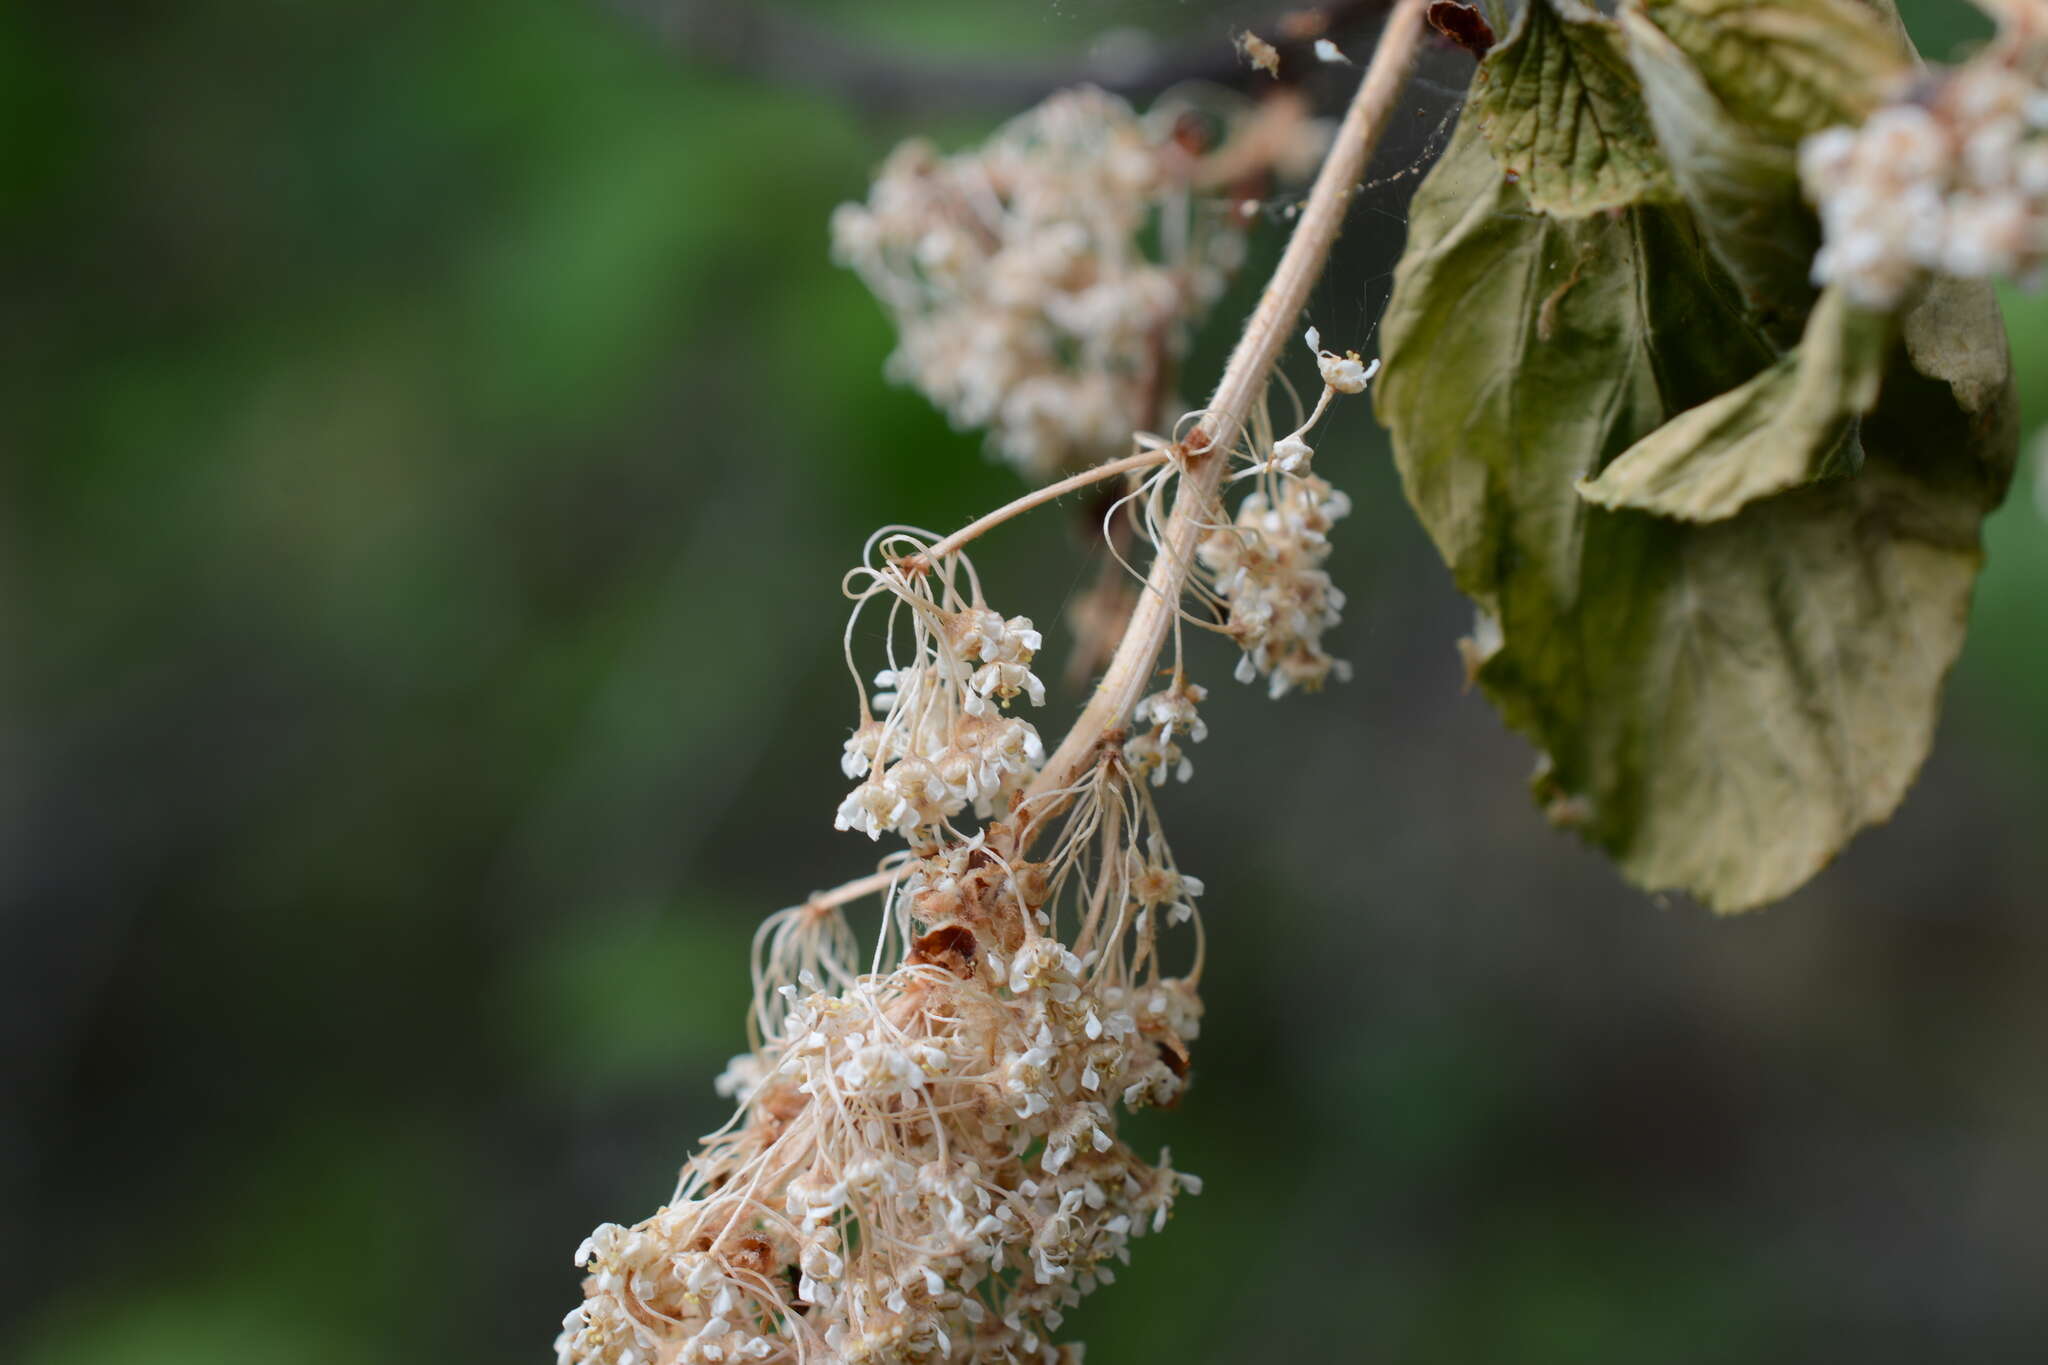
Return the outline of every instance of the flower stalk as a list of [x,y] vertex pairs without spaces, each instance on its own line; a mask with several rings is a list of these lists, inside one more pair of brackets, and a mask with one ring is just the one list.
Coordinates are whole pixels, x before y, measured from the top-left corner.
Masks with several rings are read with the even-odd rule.
[[1123,724],[1145,690],[1179,609],[1201,536],[1210,520],[1227,463],[1225,453],[1248,427],[1254,405],[1261,399],[1276,361],[1321,274],[1349,206],[1413,64],[1420,43],[1426,6],[1419,0],[1399,0],[1390,11],[1378,45],[1301,212],[1293,234],[1235,348],[1201,421],[1179,443],[1185,472],[1155,560],[1122,639],[1090,701],[1022,797],[1028,819],[1018,825],[1013,852],[1021,854],[1065,804],[1057,794],[1073,787],[1107,733]]
[[[1310,472],[1306,436],[1335,394],[1362,392],[1369,372],[1358,358],[1317,351],[1325,387],[1312,415],[1277,443],[1263,397],[1275,363],[1317,279],[1418,47],[1423,4],[1400,0],[1290,240],[1211,400],[1177,441],[1139,434],[1138,452],[1057,481],[943,537],[900,525],[876,532],[843,585],[853,605],[844,643],[860,706],[840,767],[855,784],[837,808],[839,828],[905,842],[872,873],[768,917],[754,940],[750,1051],[734,1058],[717,1085],[739,1111],[688,1160],[669,1203],[633,1227],[603,1224],[580,1249],[586,1300],[566,1317],[556,1350],[563,1365],[780,1365],[857,1361],[913,1365],[1073,1365],[1080,1348],[1053,1341],[1068,1309],[1114,1277],[1134,1240],[1164,1227],[1180,1194],[1201,1188],[1164,1150],[1147,1160],[1121,1134],[1122,1113],[1179,1102],[1201,1016],[1203,882],[1176,862],[1152,789],[1193,769],[1180,743],[1202,741],[1204,689],[1182,673],[1147,693],[1166,636],[1184,620],[1228,634],[1244,651],[1239,677],[1269,674],[1275,695],[1342,670],[1317,644],[1342,600],[1319,566],[1344,498]],[[1105,677],[1050,762],[1025,710],[1046,701],[1034,664],[1043,639],[1029,618],[995,611],[963,547],[987,530],[1077,488],[1138,475],[1119,503],[1157,554]],[[869,689],[855,647],[862,621],[878,626],[886,662]],[[1237,456],[1257,483],[1232,520],[1217,497]],[[870,954],[842,908],[880,896],[880,928]],[[1182,607],[1187,594],[1219,614],[1205,621]],[[1027,256],[1045,244],[1029,235],[1014,243]]]

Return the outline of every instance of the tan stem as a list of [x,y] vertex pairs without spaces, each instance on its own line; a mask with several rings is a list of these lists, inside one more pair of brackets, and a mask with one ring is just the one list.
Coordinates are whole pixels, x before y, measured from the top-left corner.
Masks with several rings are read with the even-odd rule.
[[1188,461],[1158,553],[1124,635],[1090,701],[1042,770],[1023,793],[1013,853],[1020,855],[1066,804],[1066,797],[1052,795],[1073,786],[1094,761],[1103,735],[1122,724],[1144,692],[1179,608],[1203,522],[1213,506],[1230,449],[1247,426],[1253,406],[1261,398],[1280,350],[1290,340],[1416,56],[1423,27],[1424,0],[1396,0],[1372,58],[1307,199],[1289,243],[1238,342],[1203,419],[1182,443]]
[[988,513],[956,531],[922,552],[921,558],[927,563],[935,563],[1005,521],[1080,488],[1132,471],[1155,467],[1171,458],[1165,450],[1148,450],[1102,464],[1042,487]]
[[908,865],[902,864],[842,884],[829,890],[815,893],[802,903],[811,910],[820,911],[844,905],[887,890],[901,877]]

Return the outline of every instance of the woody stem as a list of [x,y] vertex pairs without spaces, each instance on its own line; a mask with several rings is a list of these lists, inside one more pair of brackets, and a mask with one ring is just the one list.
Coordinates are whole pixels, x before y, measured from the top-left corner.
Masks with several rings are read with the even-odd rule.
[[1246,425],[1335,242],[1349,205],[1418,53],[1425,7],[1423,0],[1396,0],[1362,80],[1300,214],[1294,234],[1239,339],[1203,418],[1182,442],[1184,473],[1143,593],[1101,681],[1072,728],[1021,796],[1013,853],[1020,856],[1067,803],[1069,791],[1095,759],[1104,735],[1122,724],[1145,689],[1178,611],[1203,523],[1209,518],[1231,449]]

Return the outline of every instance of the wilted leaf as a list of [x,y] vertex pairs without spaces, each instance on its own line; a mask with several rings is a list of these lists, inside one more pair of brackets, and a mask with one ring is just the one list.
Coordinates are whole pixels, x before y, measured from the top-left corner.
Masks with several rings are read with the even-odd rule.
[[1919,373],[1949,385],[1955,402],[1970,416],[1992,426],[2011,421],[2011,362],[1995,292],[1987,282],[1936,276],[1901,318],[1902,339],[1913,366]]
[[1716,258],[1740,287],[1746,304],[1767,332],[1785,344],[1798,335],[1800,324],[1815,295],[1809,272],[1819,241],[1818,225],[1802,200],[1794,149],[1754,132],[1727,112],[1692,62],[1632,1],[1620,10],[1619,19],[1631,65],[1640,80],[1648,116],[1671,167],[1676,184],[1694,212]]
[[[1503,180],[1485,144],[1468,123],[1419,190],[1382,337],[1383,373],[1374,389],[1381,417],[1421,459],[1402,459],[1409,494],[1467,592],[1484,599],[1511,566],[1550,575],[1546,591],[1566,600],[1578,593],[1579,545],[1591,515],[1573,488],[1666,418],[1743,382],[1774,359],[1770,346],[1746,332],[1737,298],[1702,269],[1703,248],[1683,209],[1646,206],[1592,219],[1555,219],[1531,213],[1520,187]],[[1652,323],[1670,328],[1662,351],[1653,346]],[[1502,503],[1522,510],[1513,519],[1498,515]]]
[[[1504,180],[1479,137],[1463,129],[1419,193],[1382,336],[1384,368],[1376,395],[1410,498],[1463,588],[1499,630],[1477,676],[1505,717],[1547,753],[1538,793],[1646,887],[1684,889],[1727,911],[1782,897],[1814,874],[1858,828],[1890,815],[1926,755],[1942,681],[1961,644],[1982,515],[2001,498],[2010,458],[2010,386],[1996,379],[1996,314],[1972,320],[1973,338],[1920,363],[1943,378],[1925,378],[1897,351],[1864,438],[1864,470],[1754,503],[1732,518],[1703,525],[1587,506],[1574,486],[1672,417],[1746,381],[1773,362],[1683,207],[1644,206],[1570,222],[1532,213],[1521,188]],[[1974,413],[1958,403],[1966,388],[1984,400]]]
[[1829,289],[1809,317],[1800,345],[1744,384],[1677,415],[1633,445],[1578,489],[1587,500],[1608,508],[1632,508],[1704,523],[1728,518],[1752,502],[1828,475],[1854,472],[1863,463],[1855,422],[1876,401],[1892,334],[1887,317],[1853,308],[1838,289]]
[[1912,70],[1903,39],[1891,16],[1863,0],[1639,0],[1639,7],[1699,69],[1708,87],[1731,116],[1774,142],[1790,145],[1809,132],[1838,123],[1854,123],[1894,93]]
[[1506,39],[1491,51],[1474,80],[1472,108],[1501,165],[1521,178],[1529,204],[1541,211],[1573,217],[1673,193],[1670,174],[1643,113],[1641,92],[1626,60],[1615,23],[1577,0],[1527,0]]

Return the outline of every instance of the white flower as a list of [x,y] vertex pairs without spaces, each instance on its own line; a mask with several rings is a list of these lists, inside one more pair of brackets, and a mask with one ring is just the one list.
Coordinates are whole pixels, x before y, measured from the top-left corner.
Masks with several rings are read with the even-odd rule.
[[1266,674],[1272,697],[1296,688],[1315,689],[1329,677],[1346,678],[1349,670],[1321,649],[1322,632],[1339,621],[1345,597],[1321,567],[1328,554],[1328,532],[1350,509],[1349,499],[1325,480],[1312,476],[1283,477],[1276,499],[1259,490],[1245,496],[1232,525],[1212,531],[1198,546],[1198,556],[1214,577],[1214,590],[1229,603],[1228,629],[1245,651],[1233,675],[1243,683]]
[[1207,738],[1208,729],[1197,708],[1207,695],[1206,689],[1196,684],[1182,680],[1172,686],[1141,698],[1134,708],[1134,718],[1141,724],[1158,726],[1170,733],[1176,731],[1186,734],[1197,743]]
[[714,1093],[742,1104],[748,1103],[767,1077],[758,1054],[742,1053],[732,1057],[724,1070],[714,1082]]
[[1270,461],[1271,466],[1285,473],[1297,473],[1306,469],[1315,452],[1299,436],[1288,436],[1274,443]]
[[871,721],[863,724],[844,742],[841,763],[842,770],[847,778],[860,778],[868,774],[879,756],[882,738],[881,725]]
[[1320,352],[1317,357],[1320,373],[1326,385],[1340,393],[1355,394],[1363,392],[1369,381],[1379,368],[1379,361],[1375,358],[1368,367],[1355,352],[1339,356],[1329,352]]
[[1125,759],[1134,773],[1149,777],[1153,785],[1163,785],[1170,772],[1183,783],[1192,777],[1193,765],[1177,741],[1181,735],[1196,743],[1206,738],[1209,729],[1196,708],[1207,697],[1206,689],[1184,680],[1141,699],[1133,709],[1133,722],[1142,728],[1124,744]]
[[1813,134],[1802,141],[1798,150],[1798,165],[1801,179],[1812,190],[1831,193],[1844,182],[1854,164],[1858,143],[1856,129],[1844,126],[1838,126]]
[[1037,477],[1114,454],[1145,414],[1148,368],[1163,342],[1169,358],[1184,352],[1193,322],[1214,299],[1242,252],[1244,219],[1188,192],[1192,164],[1173,143],[1171,120],[1143,120],[1121,100],[1095,89],[1062,91],[1003,127],[978,150],[943,158],[924,142],[905,142],[882,165],[865,205],[844,205],[832,218],[833,257],[858,272],[896,322],[899,344],[887,367],[892,377],[914,385],[960,426],[988,426],[991,451]]
[[2038,72],[2011,67],[2024,54],[1995,45],[1977,58],[1934,79],[1911,101],[1881,107],[1858,128],[1830,128],[1803,141],[1798,159],[1802,182],[1821,219],[1824,240],[1811,272],[1816,283],[1840,285],[1859,305],[1876,310],[1896,308],[1927,270],[1971,278],[2028,276],[2039,266],[2048,247],[2048,141],[2032,114],[2042,97]]
[[968,683],[973,694],[1006,702],[1023,692],[1034,705],[1043,705],[1045,693],[1042,681],[1029,668],[1044,639],[1028,618],[1019,616],[1006,619],[983,607],[958,613],[949,624],[955,646],[967,661],[978,665]]
[[894,827],[906,804],[876,782],[863,782],[847,794],[835,814],[835,829],[863,832],[873,840],[878,839],[883,831]]
[[1129,876],[1129,892],[1132,902],[1148,911],[1163,909],[1168,925],[1185,922],[1194,916],[1193,900],[1203,894],[1205,887],[1200,879],[1177,871],[1168,864],[1156,836],[1151,842],[1148,856],[1141,857],[1133,851]]

